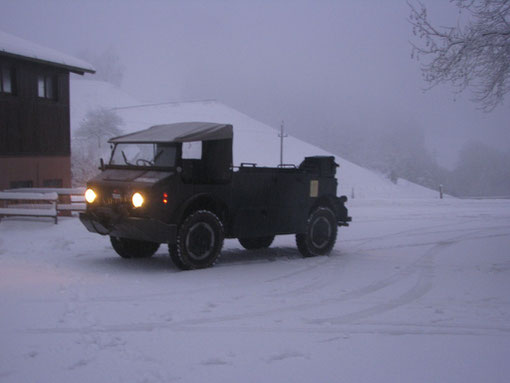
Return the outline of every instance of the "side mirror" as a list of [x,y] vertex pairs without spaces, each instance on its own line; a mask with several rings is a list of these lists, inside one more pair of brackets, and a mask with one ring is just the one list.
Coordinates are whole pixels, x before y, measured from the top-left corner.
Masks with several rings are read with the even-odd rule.
[[102,171],[106,170],[105,169],[105,167],[103,158],[100,158],[100,168],[98,168]]

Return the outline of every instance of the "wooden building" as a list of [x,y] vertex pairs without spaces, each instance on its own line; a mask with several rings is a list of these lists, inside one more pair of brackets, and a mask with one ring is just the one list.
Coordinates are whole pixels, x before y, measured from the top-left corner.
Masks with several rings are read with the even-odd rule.
[[70,130],[70,104],[69,79],[70,73],[81,74],[95,72],[92,66],[78,59],[0,31],[0,190],[19,187],[71,187]]

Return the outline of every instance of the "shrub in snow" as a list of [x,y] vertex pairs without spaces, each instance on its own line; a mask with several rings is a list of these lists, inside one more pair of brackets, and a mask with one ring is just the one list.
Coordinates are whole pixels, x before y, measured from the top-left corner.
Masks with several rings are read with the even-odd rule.
[[95,109],[89,110],[81,123],[72,140],[72,154],[71,158],[72,176],[72,181],[75,186],[83,185],[88,179],[92,177],[98,172],[99,158],[106,158],[109,154],[110,148],[107,142],[110,138],[121,135],[122,131],[119,127],[123,125],[123,121],[114,111],[99,107]]

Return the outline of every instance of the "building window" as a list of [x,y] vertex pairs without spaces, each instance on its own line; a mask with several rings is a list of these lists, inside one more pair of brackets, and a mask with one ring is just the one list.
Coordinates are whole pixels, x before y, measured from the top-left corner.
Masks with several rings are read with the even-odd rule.
[[38,97],[56,100],[56,77],[49,75],[38,75]]
[[13,93],[14,77],[14,72],[12,68],[3,66],[1,67],[0,68],[0,92],[5,93]]
[[60,188],[62,188],[63,184],[62,179],[46,179],[48,180],[43,180],[43,187]]
[[27,180],[23,181],[11,181],[10,183],[10,187],[11,189],[22,188],[32,188],[33,186],[33,181],[31,180]]

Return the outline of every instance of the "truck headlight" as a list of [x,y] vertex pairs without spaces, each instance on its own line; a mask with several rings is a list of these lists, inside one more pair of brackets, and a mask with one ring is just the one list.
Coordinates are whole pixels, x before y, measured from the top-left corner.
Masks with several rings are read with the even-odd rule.
[[141,193],[137,192],[133,194],[132,199],[132,203],[135,208],[141,207],[143,205],[144,201],[144,199]]
[[86,190],[85,195],[85,200],[89,203],[93,203],[97,197],[97,195],[94,191],[94,190],[90,188]]

